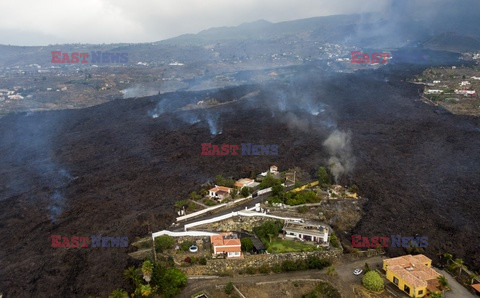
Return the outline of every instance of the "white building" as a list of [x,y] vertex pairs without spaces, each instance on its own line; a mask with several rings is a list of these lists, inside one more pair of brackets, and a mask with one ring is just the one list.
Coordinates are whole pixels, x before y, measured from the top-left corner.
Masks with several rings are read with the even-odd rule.
[[442,94],[443,92],[443,90],[435,89],[429,89],[425,91],[425,94]]
[[460,84],[460,86],[465,86],[470,85],[470,82],[468,81],[462,81]]
[[309,241],[317,243],[323,245],[328,246],[329,240],[329,229],[327,226],[317,222],[311,221],[306,221],[301,223],[297,222],[290,221],[286,221],[283,229],[283,233],[284,237],[294,239],[299,239],[305,241]]

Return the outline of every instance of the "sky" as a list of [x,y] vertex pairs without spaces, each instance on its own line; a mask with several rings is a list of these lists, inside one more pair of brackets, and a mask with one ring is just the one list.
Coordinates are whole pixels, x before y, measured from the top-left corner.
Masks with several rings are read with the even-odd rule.
[[272,22],[284,21],[319,16],[385,11],[393,0],[283,0],[88,0],[75,1],[67,0],[0,0],[0,7],[0,44],[21,45],[43,45],[63,43],[118,43],[123,42],[132,43],[157,41],[187,33],[196,33],[212,27],[233,26],[262,19]]

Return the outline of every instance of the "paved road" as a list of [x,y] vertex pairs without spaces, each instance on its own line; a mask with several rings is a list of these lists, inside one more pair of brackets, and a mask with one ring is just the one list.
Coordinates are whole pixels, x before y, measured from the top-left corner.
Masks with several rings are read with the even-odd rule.
[[452,290],[444,293],[444,297],[446,298],[453,297],[451,298],[458,297],[463,297],[467,298],[471,297],[473,298],[477,297],[472,294],[465,288],[459,283],[449,274],[446,271],[437,269],[435,267],[435,270],[446,277],[449,283],[449,285]]
[[222,277],[211,279],[189,279],[186,287],[178,297],[188,297],[209,287],[220,285],[224,285],[231,281],[232,281],[236,284],[249,284],[253,285],[258,283],[277,282],[284,282],[290,280],[325,280],[325,269],[323,270],[318,270],[302,271],[286,273],[263,275],[253,275],[229,277]]

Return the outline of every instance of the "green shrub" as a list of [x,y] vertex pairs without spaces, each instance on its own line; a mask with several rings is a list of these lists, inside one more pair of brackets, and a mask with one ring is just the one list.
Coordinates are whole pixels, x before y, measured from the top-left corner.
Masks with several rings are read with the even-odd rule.
[[233,283],[231,281],[227,283],[225,287],[225,293],[228,295],[232,294],[234,289]]
[[283,272],[282,266],[279,264],[274,264],[271,268],[272,272],[276,273],[280,273]]
[[160,253],[164,251],[165,250],[173,248],[175,244],[175,242],[174,238],[168,235],[161,235],[163,236],[156,237],[155,240],[155,250]]
[[266,274],[270,273],[271,269],[267,264],[262,264],[258,269],[261,274]]
[[290,260],[286,260],[282,262],[282,270],[287,272],[303,270],[307,269],[308,267],[304,261],[302,260],[295,260],[297,261]]
[[301,206],[297,208],[297,212],[303,214],[308,212],[309,211],[309,207],[307,206]]
[[332,265],[332,263],[330,260],[326,259],[322,259],[316,256],[309,256],[306,261],[308,269],[318,269],[320,270],[324,268],[328,267]]
[[256,271],[256,268],[250,266],[248,267],[247,267],[245,271],[246,271],[246,273],[251,275],[256,273],[257,269]]
[[203,256],[203,257],[198,258],[198,263],[201,265],[207,265],[207,261],[206,257]]
[[180,245],[180,250],[184,252],[187,252],[192,245],[193,245],[195,244],[191,241],[185,241],[181,244]]
[[283,224],[279,221],[265,221],[261,226],[253,228],[254,233],[264,242],[268,242],[270,237],[277,237],[277,236],[281,231],[283,227]]
[[241,249],[244,251],[249,252],[253,250],[254,244],[253,246],[253,241],[249,238],[242,238],[241,241]]
[[331,245],[336,248],[339,248],[340,247],[340,243],[336,235],[334,234],[336,233],[331,233],[330,240]]
[[380,291],[384,289],[384,282],[381,276],[375,271],[369,271],[363,276],[362,281],[362,283],[366,289],[373,291]]

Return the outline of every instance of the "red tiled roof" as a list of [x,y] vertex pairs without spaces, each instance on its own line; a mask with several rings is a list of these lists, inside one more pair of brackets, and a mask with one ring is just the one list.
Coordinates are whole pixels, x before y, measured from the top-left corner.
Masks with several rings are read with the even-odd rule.
[[473,284],[472,287],[473,288],[478,292],[480,292],[480,284]]
[[210,191],[216,193],[220,191],[221,191],[225,192],[230,193],[230,192],[232,189],[227,187],[221,186],[215,186],[215,187],[209,190]]
[[210,236],[210,239],[212,244],[216,249],[217,253],[226,252],[237,252],[241,251],[241,243],[240,239],[226,239],[225,236],[232,234],[230,233],[221,233],[223,234]]

